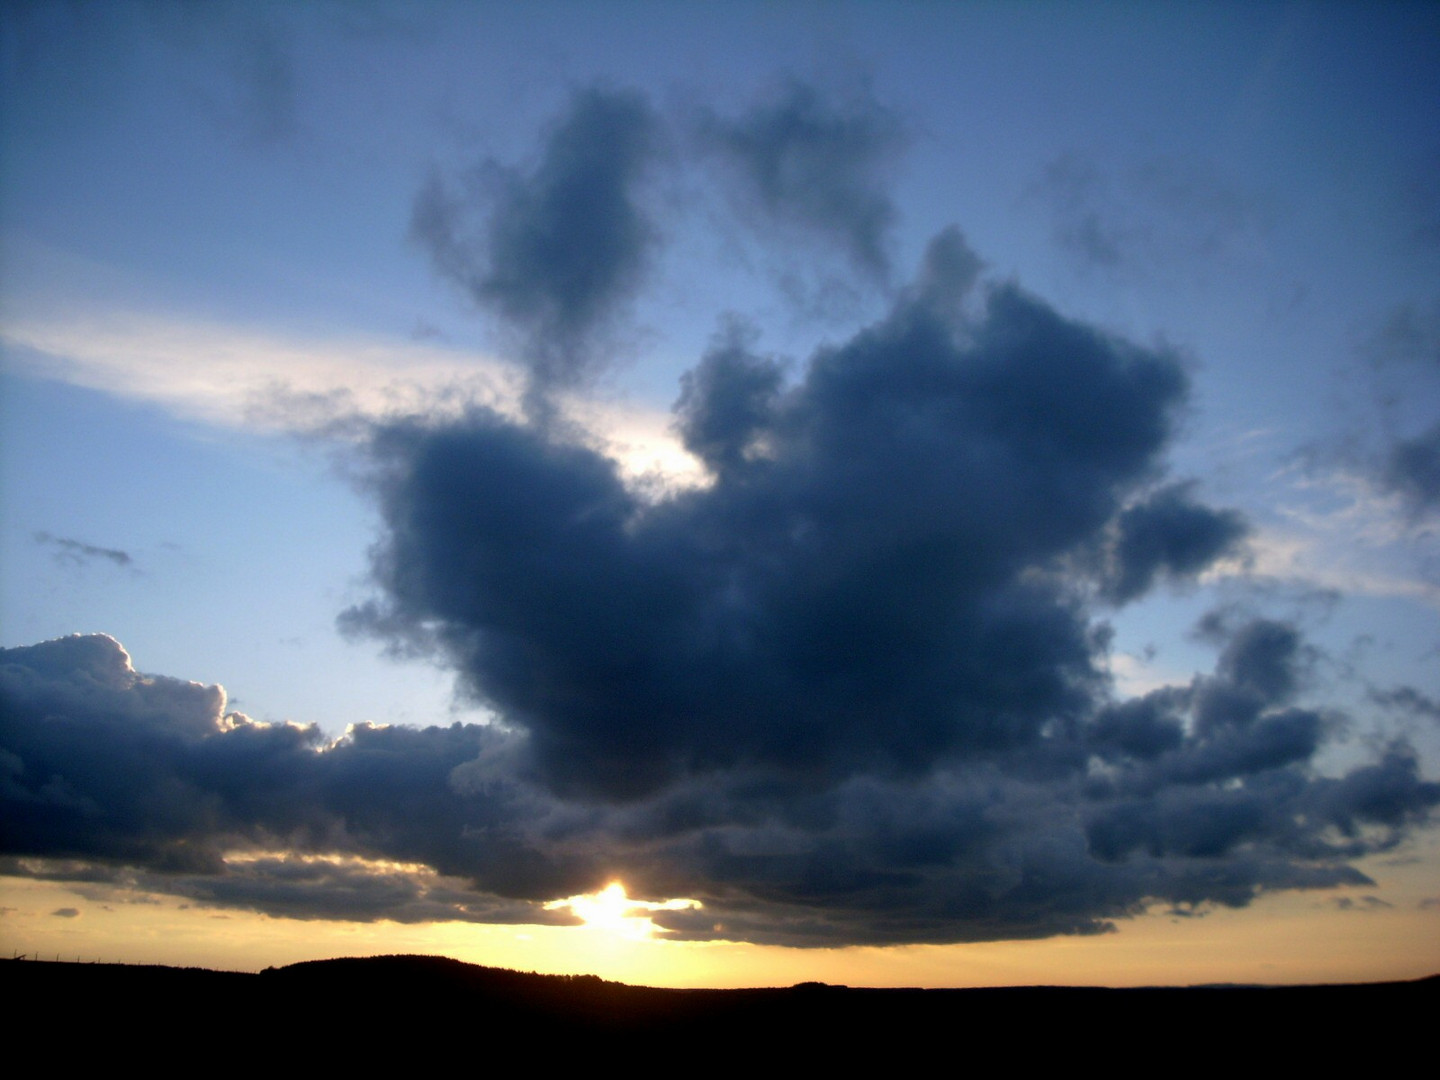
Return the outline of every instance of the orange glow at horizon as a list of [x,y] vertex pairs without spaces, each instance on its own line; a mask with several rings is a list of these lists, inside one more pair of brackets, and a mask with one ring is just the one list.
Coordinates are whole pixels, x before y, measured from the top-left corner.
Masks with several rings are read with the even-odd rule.
[[212,905],[115,883],[56,881],[0,875],[0,951],[54,959],[190,966],[245,971],[333,957],[406,953],[449,956],[469,963],[550,974],[590,974],[635,985],[718,988],[792,985],[808,980],[859,986],[955,987],[1037,985],[1148,986],[1235,982],[1278,984],[1413,979],[1440,972],[1440,911],[1433,868],[1440,860],[1440,831],[1417,837],[1404,858],[1372,857],[1359,865],[1377,884],[1338,889],[1263,894],[1246,908],[1212,908],[1183,917],[1160,910],[1119,922],[1113,934],[1014,941],[801,949],[724,940],[676,940],[648,918],[651,911],[689,908],[697,902],[631,900],[618,880],[597,892],[550,902],[551,909],[572,909],[585,926],[457,922],[411,923],[298,919]]

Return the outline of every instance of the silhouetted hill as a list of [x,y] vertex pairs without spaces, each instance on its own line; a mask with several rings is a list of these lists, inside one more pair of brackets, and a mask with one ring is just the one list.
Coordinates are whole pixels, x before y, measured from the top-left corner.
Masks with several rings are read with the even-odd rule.
[[[297,1050],[333,1062],[396,1064],[439,1052],[522,1052],[525,1064],[596,1063],[599,1055],[622,1054],[625,1062],[737,1062],[748,1058],[789,1065],[837,1064],[884,1052],[891,1062],[938,1049],[948,1055],[980,1048],[1059,1065],[1088,1045],[1161,1039],[1187,1061],[1221,1061],[1233,1054],[1283,1049],[1286,1062],[1324,1060],[1328,1033],[1395,1022],[1440,999],[1440,976],[1412,982],[1339,986],[1122,989],[1046,987],[942,990],[845,988],[810,982],[786,989],[680,990],[629,986],[589,976],[541,975],[472,965],[440,957],[384,956],[306,962],[255,974],[149,966],[0,961],[0,980],[17,1032],[33,1033],[61,1020],[70,1059],[165,1032],[209,1032],[233,1055],[252,1058]],[[71,1029],[84,1037],[71,1044]]]

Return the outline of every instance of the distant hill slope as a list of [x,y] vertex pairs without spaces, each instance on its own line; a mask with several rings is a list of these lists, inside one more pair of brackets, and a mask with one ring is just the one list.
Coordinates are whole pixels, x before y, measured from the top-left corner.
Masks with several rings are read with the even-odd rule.
[[847,1062],[855,1053],[901,1055],[942,1048],[951,1058],[971,1045],[1056,1065],[1121,1041],[1158,1038],[1187,1061],[1214,1060],[1269,1047],[1290,1060],[1324,1061],[1328,1034],[1402,1019],[1440,1001],[1440,976],[1412,982],[1346,986],[1117,989],[1047,987],[943,990],[846,988],[814,984],[753,990],[682,990],[635,987],[586,976],[541,975],[476,966],[440,957],[386,956],[305,962],[256,974],[146,966],[0,961],[0,977],[13,1042],[55,1028],[68,1058],[99,1060],[119,1046],[163,1046],[173,1038],[204,1037],[210,1053],[253,1058],[293,1052],[330,1061],[412,1065],[433,1052],[472,1049],[489,1057],[501,1046],[521,1051],[529,1062],[593,1064],[602,1056],[620,1053],[626,1061],[737,1062],[756,1055],[773,1064],[801,1066]]

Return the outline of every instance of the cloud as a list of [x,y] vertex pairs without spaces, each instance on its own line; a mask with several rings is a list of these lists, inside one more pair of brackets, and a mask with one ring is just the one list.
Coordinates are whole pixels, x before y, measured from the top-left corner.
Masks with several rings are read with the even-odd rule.
[[1440,423],[1415,438],[1397,440],[1387,454],[1381,473],[1381,480],[1385,487],[1403,498],[1414,514],[1427,514],[1440,508]]
[[6,823],[0,872],[67,882],[100,899],[160,893],[291,918],[568,924],[575,918],[550,902],[597,889],[621,873],[636,898],[699,898],[704,907],[651,911],[654,923],[675,939],[732,939],[803,946],[1012,938],[1098,932],[1156,902],[1189,907],[1246,903],[1262,890],[1372,884],[1349,863],[1369,852],[1393,849],[1440,801],[1440,785],[1421,779],[1414,754],[1401,744],[1341,777],[1320,777],[1308,765],[1326,725],[1293,701],[1294,686],[1283,677],[1304,647],[1290,626],[1256,622],[1236,630],[1214,674],[1049,729],[1021,752],[962,754],[921,777],[862,770],[833,783],[758,765],[695,773],[624,805],[559,798],[528,771],[524,733],[479,725],[422,728],[357,726],[332,743],[312,728],[260,724],[226,709],[221,688],[135,672],[121,645],[106,636],[74,637],[0,652],[0,804]]
[[[556,902],[623,877],[632,897],[701,901],[652,914],[670,936],[815,946],[1003,939],[1104,932],[1150,906],[1244,905],[1264,890],[1370,884],[1354,860],[1397,847],[1440,801],[1410,748],[1397,742],[1343,775],[1323,775],[1315,764],[1343,717],[1304,698],[1312,652],[1289,623],[1208,624],[1215,670],[1123,702],[1114,697],[1097,603],[1123,604],[1236,557],[1247,526],[1167,474],[1166,453],[1189,388],[1178,357],[1068,318],[1011,282],[982,282],[983,264],[956,229],[942,232],[883,318],[793,367],[761,352],[759,334],[732,319],[681,384],[670,431],[705,475],[673,490],[641,489],[608,443],[548,419],[605,357],[612,331],[644,281],[657,234],[645,189],[663,133],[643,96],[594,88],[576,92],[532,162],[431,179],[413,202],[412,232],[440,273],[518,338],[528,386],[476,384],[474,359],[432,344],[285,351],[269,340],[204,351],[141,328],[129,339],[57,322],[6,331],[134,394],[165,394],[238,423],[237,400],[282,430],[352,421],[384,527],[374,551],[374,596],[340,616],[346,629],[441,659],[499,722],[422,728],[355,725],[334,741],[312,726],[258,723],[228,708],[222,688],[137,672],[118,641],[95,635],[0,651],[0,803],[5,871],[304,918],[568,922]],[[893,207],[882,182],[904,133],[868,96],[837,104],[794,84],[736,120],[705,116],[703,135],[756,224],[837,247],[872,285],[888,283]],[[1162,205],[1203,208],[1209,195],[1158,170],[1144,181]]]
[[755,356],[751,350],[758,336],[752,329],[738,322],[731,322],[717,336],[713,347],[694,370],[681,377],[682,393],[676,405],[676,427],[686,448],[718,477],[734,472],[765,449],[760,442],[782,387],[784,374],[778,362]]
[[[417,412],[459,414],[477,403],[507,415],[521,415],[526,382],[507,362],[434,342],[356,337],[329,339],[285,337],[243,326],[190,321],[131,311],[69,311],[6,324],[0,333],[17,370],[160,405],[179,416],[229,428],[343,438],[368,436],[371,423]],[[570,425],[583,430],[622,461],[627,476],[661,475],[667,483],[689,483],[696,466],[670,429],[671,417],[662,410],[588,400],[576,394],[558,394],[552,403]]]
[[897,215],[887,189],[886,172],[905,142],[904,130],[897,117],[864,92],[842,101],[829,100],[814,88],[794,81],[785,84],[770,100],[731,120],[706,110],[696,122],[701,144],[725,163],[735,198],[743,213],[766,230],[778,225],[835,245],[859,268],[883,281],[889,273],[888,235]]
[[180,416],[232,428],[311,432],[334,424],[337,419],[382,417],[424,408],[441,409],[448,398],[518,411],[519,382],[505,363],[465,350],[429,343],[356,336],[335,339],[288,337],[247,326],[178,318],[134,308],[51,311],[6,323],[0,334],[16,369],[129,398],[158,403]]
[[802,383],[780,391],[775,368],[732,337],[721,341],[684,385],[678,427],[690,450],[715,472],[710,486],[652,506],[629,491],[605,456],[478,410],[460,424],[417,421],[388,427],[376,436],[377,486],[389,531],[375,570],[384,590],[383,626],[413,625],[438,636],[472,693],[530,731],[537,767],[556,788],[625,799],[687,773],[752,764],[838,778],[862,768],[911,773],[930,769],[956,753],[1026,747],[1045,724],[1081,705],[1100,678],[1086,621],[1063,586],[1039,573],[1101,536],[1131,491],[1151,478],[1187,384],[1177,361],[1069,321],[1009,284],[994,287],[977,321],[937,302],[936,266],[974,278],[970,264],[952,259],[955,235],[945,235],[925,273],[930,287],[909,292],[885,321],[814,357]]
[[[979,262],[953,230],[938,237],[917,280],[882,321],[815,355],[795,383],[742,326],[730,324],[682,384],[675,429],[709,473],[709,483],[656,502],[634,494],[603,455],[547,431],[477,410],[460,422],[417,419],[376,431],[374,484],[388,530],[374,565],[380,596],[349,614],[350,627],[436,651],[457,670],[464,690],[526,733],[515,762],[548,798],[591,807],[637,846],[623,862],[653,895],[703,897],[704,910],[665,916],[673,933],[798,942],[936,940],[1091,931],[1161,895],[1176,904],[1245,903],[1259,889],[1359,882],[1351,845],[1331,852],[1319,834],[1363,820],[1397,829],[1425,814],[1439,792],[1399,748],[1375,782],[1408,809],[1398,819],[1309,771],[1330,729],[1326,714],[1294,702],[1309,651],[1286,623],[1211,628],[1223,650],[1214,676],[1118,706],[1109,699],[1102,631],[1084,605],[1085,552],[1109,550],[1089,584],[1109,600],[1135,599],[1162,579],[1194,575],[1235,550],[1246,530],[1236,514],[1203,507],[1185,482],[1153,487],[1187,384],[1178,360],[1069,320],[1009,283],[990,286],[974,304]],[[1056,888],[1024,893],[1027,874]],[[1313,828],[1292,824],[1313,803]]]
[[1396,498],[1410,525],[1420,524],[1440,508],[1440,425],[1433,420],[1440,402],[1440,302],[1432,297],[1428,303],[1404,302],[1389,310],[1358,349],[1375,411],[1351,437],[1341,453],[1370,476],[1372,484],[1382,492]]
[[1333,902],[1340,910],[1362,910],[1369,911],[1392,908],[1395,906],[1379,898],[1371,895],[1365,895],[1358,899],[1347,897],[1336,897]]
[[1153,274],[1186,266],[1247,256],[1270,228],[1271,214],[1261,201],[1237,188],[1204,162],[1170,158],[1150,158],[1119,174],[1098,165],[1085,153],[1067,152],[1048,163],[1031,193],[1050,208],[1055,241],[1084,269],[1097,269],[1112,274]]
[[742,323],[728,323],[681,387],[673,431],[706,472],[701,483],[659,493],[638,488],[595,441],[563,427],[473,405],[369,426],[370,485],[385,524],[374,562],[376,595],[344,616],[349,628],[438,656],[501,722],[428,728],[356,726],[332,742],[313,727],[262,724],[229,710],[222,688],[136,672],[121,645],[100,635],[0,651],[0,785],[5,871],[304,918],[566,922],[574,917],[546,904],[621,880],[639,900],[694,899],[703,906],[653,911],[667,935],[814,946],[1027,938],[1102,931],[1158,902],[1180,910],[1247,903],[1262,890],[1369,884],[1353,860],[1398,846],[1440,801],[1403,742],[1338,777],[1319,774],[1314,763],[1343,717],[1302,700],[1315,652],[1283,621],[1209,619],[1203,629],[1220,652],[1213,673],[1121,703],[1113,697],[1096,599],[1134,598],[1165,579],[1198,574],[1240,540],[1239,519],[1201,504],[1184,481],[1156,486],[1188,384],[1178,359],[1066,318],[1012,283],[986,284],[962,236],[946,230],[884,319],[817,353],[793,376]]
[[660,144],[657,122],[643,95],[593,88],[575,93],[534,167],[527,172],[489,160],[462,181],[461,189],[434,174],[414,201],[410,234],[427,250],[437,271],[519,332],[536,391],[575,385],[597,360],[597,339],[635,293],[643,277],[656,232],[641,201],[641,185]]
[[[1224,559],[1215,569],[1216,573],[1244,573],[1249,581],[1286,589],[1300,588],[1328,594],[1411,598],[1432,606],[1440,606],[1440,584],[1422,546],[1413,542],[1424,535],[1397,498],[1378,491],[1372,460],[1348,450],[1317,449],[1313,458],[1271,478],[1280,481],[1271,488],[1268,501],[1277,513],[1246,536],[1237,558]],[[1320,465],[1328,457],[1349,459],[1349,467],[1331,470]]]
[[54,548],[54,557],[56,561],[65,564],[82,565],[91,560],[102,559],[121,567],[131,566],[134,561],[131,555],[122,550],[99,547],[69,538],[56,537],[44,531],[33,534],[37,543]]
[[1393,690],[1370,689],[1367,696],[1377,704],[1419,717],[1427,718],[1440,723],[1440,702],[1409,686],[1401,686]]
[[1126,509],[1118,518],[1109,554],[1110,562],[1103,590],[1105,597],[1119,604],[1147,593],[1158,578],[1181,579],[1194,576],[1223,557],[1235,555],[1249,528],[1235,511],[1216,511],[1191,500],[1192,484],[1168,485]]
[[482,795],[474,785],[462,799],[451,781],[452,771],[503,755],[514,737],[476,724],[420,729],[358,726],[337,742],[327,742],[315,727],[261,724],[226,709],[223,688],[136,672],[122,646],[102,634],[0,651],[0,800],[4,805],[7,871],[55,878],[130,884],[279,914],[361,919],[479,918],[491,921],[557,921],[528,906],[477,893],[443,877],[461,867],[489,866],[495,887],[544,897],[582,892],[596,870],[586,854],[554,860],[519,838],[521,824],[544,827],[531,796],[504,780]]
[[248,141],[260,145],[283,143],[293,139],[300,131],[297,101],[297,75],[294,60],[279,25],[258,20],[240,35],[234,62],[236,99],[232,107]]

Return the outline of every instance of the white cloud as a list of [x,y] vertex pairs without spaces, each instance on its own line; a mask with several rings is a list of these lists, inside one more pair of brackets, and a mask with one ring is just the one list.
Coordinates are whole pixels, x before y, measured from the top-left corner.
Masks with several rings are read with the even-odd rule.
[[[418,414],[455,414],[475,404],[518,416],[524,373],[504,361],[432,341],[302,338],[222,323],[124,311],[92,310],[73,318],[15,318],[0,327],[9,365],[31,374],[158,405],[178,416],[216,426],[283,433],[314,433],[348,422]],[[700,468],[671,430],[671,415],[658,409],[569,397],[563,410],[602,443],[633,480],[667,485],[696,483]]]
[[158,403],[181,416],[223,426],[290,429],[318,419],[325,410],[372,418],[421,408],[440,402],[473,401],[498,407],[517,396],[517,374],[498,361],[432,343],[372,340],[301,340],[223,324],[137,313],[95,311],[76,318],[10,321],[0,332],[6,345],[29,351],[24,364],[32,373],[127,397]]

